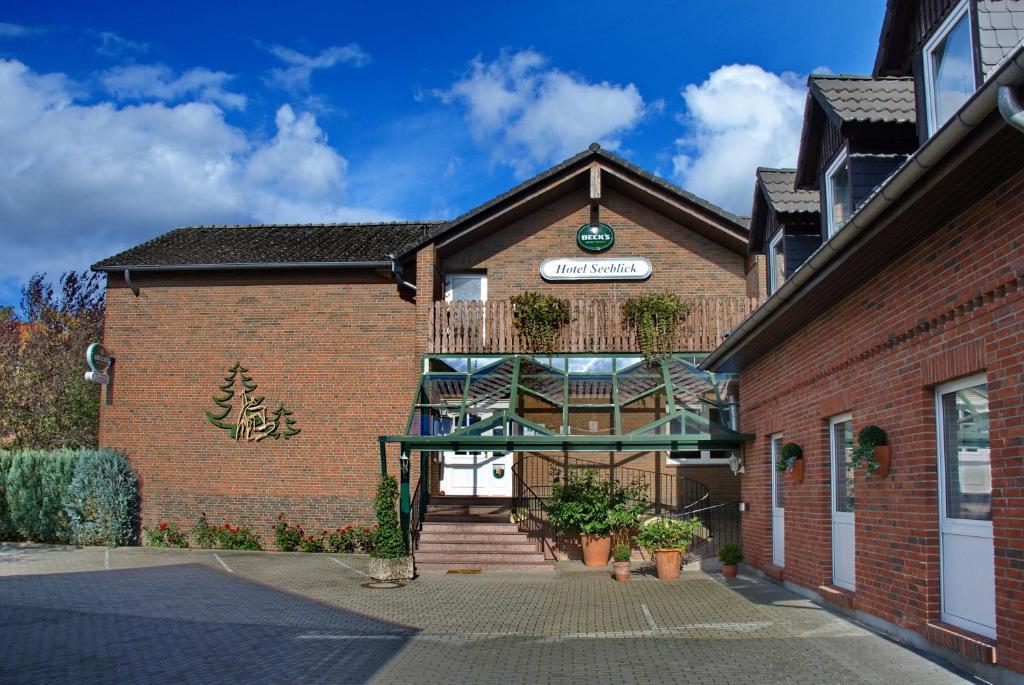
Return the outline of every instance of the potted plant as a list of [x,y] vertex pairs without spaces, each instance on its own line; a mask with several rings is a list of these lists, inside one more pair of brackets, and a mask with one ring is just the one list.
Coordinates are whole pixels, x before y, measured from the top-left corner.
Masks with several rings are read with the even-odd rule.
[[610,558],[611,536],[611,524],[609,520],[610,499],[612,484],[598,480],[598,473],[590,468],[580,473],[571,472],[564,479],[560,470],[556,468],[552,470],[552,495],[549,505],[549,520],[560,536],[575,533],[580,534],[584,565],[595,567],[606,566]]
[[658,579],[665,581],[676,580],[679,576],[681,568],[682,555],[692,542],[695,532],[701,525],[698,519],[694,518],[687,521],[657,517],[653,517],[644,523],[635,536],[636,543],[654,556]]
[[624,582],[629,581],[630,575],[630,565],[631,551],[628,544],[620,543],[615,546],[613,553],[613,564],[615,581]]
[[721,546],[717,554],[723,575],[726,579],[731,579],[736,577],[738,564],[742,562],[743,558],[742,550],[739,545],[732,543],[728,543]]
[[781,455],[775,466],[778,471],[787,474],[789,480],[796,483],[801,483],[804,478],[805,462],[804,464],[802,448],[798,445],[794,443],[786,443],[782,448]]
[[888,475],[891,459],[891,449],[888,444],[886,432],[876,425],[869,425],[861,430],[858,435],[858,446],[853,449],[849,464],[849,468],[858,468],[862,465],[866,465],[867,477],[878,475],[883,478]]
[[413,557],[408,554],[405,540],[400,527],[396,507],[398,492],[398,484],[394,476],[382,475],[378,482],[374,503],[378,526],[374,533],[373,546],[367,575],[379,581],[394,581],[411,579],[414,575]]

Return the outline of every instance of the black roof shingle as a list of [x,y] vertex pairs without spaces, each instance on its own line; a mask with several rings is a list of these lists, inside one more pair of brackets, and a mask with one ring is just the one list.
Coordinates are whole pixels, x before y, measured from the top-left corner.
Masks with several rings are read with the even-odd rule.
[[218,267],[236,266],[352,264],[387,261],[390,255],[417,241],[440,222],[411,222],[268,225],[196,226],[175,229],[149,241],[94,264],[92,268],[97,271],[113,271],[127,268]]

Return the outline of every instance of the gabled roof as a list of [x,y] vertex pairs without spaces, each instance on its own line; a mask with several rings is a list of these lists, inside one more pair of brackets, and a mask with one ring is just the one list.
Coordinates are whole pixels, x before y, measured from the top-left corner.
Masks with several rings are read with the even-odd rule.
[[797,216],[813,222],[820,211],[819,191],[795,189],[796,170],[759,167],[756,172],[756,177],[748,252],[758,253],[765,238],[765,230],[769,215],[772,210],[781,217],[780,223],[784,223],[785,219]]
[[[820,143],[828,128],[834,129],[844,138],[851,138],[851,132],[870,132],[874,139],[888,139],[887,146],[905,139],[908,145],[916,145],[916,138],[913,134],[916,123],[916,103],[913,79],[901,77],[881,78],[851,75],[811,75],[809,79],[799,151],[795,184],[797,188],[815,188],[819,169]],[[887,153],[893,150],[878,150]]]
[[411,222],[268,225],[195,226],[179,228],[95,264],[91,268],[97,271],[113,271],[126,269],[217,268],[243,267],[340,265],[367,266],[388,261],[390,254],[423,235],[438,222]]
[[705,200],[662,178],[633,164],[593,143],[589,148],[540,173],[505,192],[472,209],[449,222],[433,226],[423,238],[408,245],[399,253],[400,257],[410,254],[426,243],[460,233],[484,221],[489,214],[498,212],[549,185],[570,177],[595,163],[615,171],[624,178],[628,177],[635,185],[645,185],[685,205],[721,230],[730,234],[731,240],[745,241],[748,224],[747,220]]
[[894,123],[916,123],[916,104],[913,78],[895,77],[878,78],[848,75],[812,75],[809,79],[810,91],[838,124],[853,122]]

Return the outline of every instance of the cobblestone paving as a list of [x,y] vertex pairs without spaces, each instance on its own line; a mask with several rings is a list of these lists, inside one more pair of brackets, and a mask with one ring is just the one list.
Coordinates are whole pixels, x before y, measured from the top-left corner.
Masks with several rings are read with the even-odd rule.
[[361,556],[282,554],[180,550],[76,548],[0,545],[0,682],[49,683],[133,682],[260,683],[733,683],[966,683],[970,679],[767,582],[743,577],[731,582],[695,571],[670,584],[636,570],[629,584],[614,583],[609,572],[588,570],[576,563],[561,563],[556,573],[456,575],[430,572],[398,590],[363,589],[367,559]]

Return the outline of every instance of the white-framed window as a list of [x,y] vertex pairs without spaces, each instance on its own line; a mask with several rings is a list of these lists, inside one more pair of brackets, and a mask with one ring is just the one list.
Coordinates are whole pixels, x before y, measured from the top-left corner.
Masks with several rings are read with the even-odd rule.
[[777,465],[782,453],[783,439],[783,433],[777,433],[770,436],[770,465],[772,476],[772,508],[781,510],[784,509],[784,476],[777,470]]
[[928,130],[931,135],[947,122],[960,107],[976,90],[976,72],[970,12],[968,0],[962,0],[943,22],[923,48],[924,84]]
[[991,499],[992,495],[990,448],[989,441],[989,408],[987,378],[980,375],[941,385],[936,389],[937,437],[940,459],[939,482],[942,521],[954,520],[961,526],[969,526],[978,521],[992,521]]
[[455,273],[446,275],[445,282],[445,301],[487,300],[487,279],[486,274],[476,273]]
[[778,290],[785,280],[785,260],[783,238],[783,231],[779,230],[769,243],[768,256],[768,279],[769,295]]
[[854,510],[854,486],[855,482],[853,470],[850,466],[854,444],[853,421],[852,414],[848,413],[832,417],[829,422],[830,440],[830,454],[832,465],[832,480],[833,514],[852,514]]
[[851,180],[848,153],[843,149],[827,169],[825,175],[825,195],[827,228],[829,238],[836,234],[849,219],[852,210],[851,191]]

